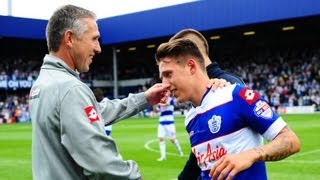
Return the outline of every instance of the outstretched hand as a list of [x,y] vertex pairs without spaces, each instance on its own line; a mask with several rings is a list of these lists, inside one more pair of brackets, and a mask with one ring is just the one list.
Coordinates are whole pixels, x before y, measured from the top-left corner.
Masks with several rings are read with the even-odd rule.
[[160,103],[166,103],[170,94],[170,91],[168,90],[169,86],[168,84],[158,83],[157,83],[144,92],[145,95],[149,105],[154,105]]

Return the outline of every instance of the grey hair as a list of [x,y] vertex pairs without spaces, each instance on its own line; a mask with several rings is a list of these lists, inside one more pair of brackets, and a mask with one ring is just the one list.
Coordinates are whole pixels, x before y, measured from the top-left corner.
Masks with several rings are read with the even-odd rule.
[[86,9],[72,5],[65,5],[56,10],[49,20],[46,29],[46,37],[48,49],[49,52],[54,51],[52,52],[57,52],[59,49],[60,44],[63,37],[63,35],[66,31],[71,29],[74,34],[75,34],[77,38],[80,38],[87,29],[87,25],[83,20],[83,18],[91,18],[96,20],[96,16],[95,13]]

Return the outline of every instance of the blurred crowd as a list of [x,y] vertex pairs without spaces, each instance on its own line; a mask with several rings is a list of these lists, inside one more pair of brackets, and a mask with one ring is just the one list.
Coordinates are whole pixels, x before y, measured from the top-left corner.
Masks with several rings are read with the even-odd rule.
[[23,95],[25,96],[19,95],[9,95],[2,101],[1,99],[0,104],[0,124],[2,123],[6,123],[25,122],[30,121],[29,107],[28,102],[28,94]]
[[[28,104],[28,99],[29,89],[8,89],[1,87],[0,90],[0,123],[4,123],[23,122],[30,121],[30,118]],[[9,57],[7,56],[1,56],[0,67],[0,82],[6,82],[10,80],[24,80],[31,81],[35,80],[38,76],[39,68],[42,63],[41,57],[39,57],[33,55],[29,56],[19,56],[13,55]]]
[[248,86],[260,92],[270,103],[273,107],[284,106],[307,106],[312,105],[319,109],[320,101],[320,49],[314,49],[310,50],[306,50],[298,51],[300,50],[269,53],[265,51],[249,59],[241,59],[241,56],[236,62],[228,61],[230,64],[223,64],[226,70],[237,74],[242,77]]
[[[257,91],[276,108],[280,106],[314,106],[319,112],[320,100],[320,49],[304,49],[302,50],[296,49],[276,52],[274,51],[267,51],[255,52],[254,55],[246,55],[234,57],[224,56],[218,58],[217,60],[222,69],[239,75],[245,82],[248,86]],[[0,89],[0,123],[9,122],[19,122],[30,121],[28,110],[28,99],[29,89],[12,90]],[[23,57],[1,57],[0,66],[0,81],[9,80],[34,80],[37,78],[42,61],[42,57]],[[125,69],[120,68],[118,72],[120,73],[119,80],[141,78],[141,73],[146,78],[155,78],[151,83],[140,85],[142,90],[153,84],[157,77],[156,66],[153,60],[149,65],[144,66],[145,70],[141,70],[141,65],[139,68],[132,66],[121,66]],[[112,67],[101,68],[104,66],[98,65],[99,68],[91,67],[92,74],[85,74],[80,76],[84,80],[112,80]],[[185,104],[178,104],[178,110],[184,113],[189,106]]]
[[39,71],[39,67],[41,66],[42,62],[42,57],[30,56],[9,56],[11,57],[5,56],[1,56],[0,59],[1,59],[0,66],[0,81],[5,80],[33,80],[37,78]]

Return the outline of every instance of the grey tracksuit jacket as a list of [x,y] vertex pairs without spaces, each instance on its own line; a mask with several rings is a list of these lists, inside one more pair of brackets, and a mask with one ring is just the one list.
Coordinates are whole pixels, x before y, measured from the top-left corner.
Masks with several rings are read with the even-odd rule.
[[135,94],[130,94],[127,98],[120,100],[107,100],[103,106],[98,105],[94,95],[88,86],[79,80],[79,74],[71,69],[61,60],[51,55],[46,55],[38,78],[35,82],[30,92],[30,109],[32,124],[32,168],[34,180],[59,180],[106,179],[111,180],[134,179],[142,179],[137,164],[131,160],[127,161],[123,160],[113,139],[105,135],[104,124],[111,124],[124,118],[134,115],[147,107],[147,100],[143,93]]

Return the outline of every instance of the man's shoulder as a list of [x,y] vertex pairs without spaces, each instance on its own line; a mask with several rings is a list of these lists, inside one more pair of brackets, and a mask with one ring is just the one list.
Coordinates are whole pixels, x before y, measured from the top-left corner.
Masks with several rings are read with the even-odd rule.
[[219,78],[224,79],[229,82],[233,84],[236,84],[245,85],[244,81],[237,75],[233,73],[225,71],[226,70],[221,69],[217,62],[215,61],[214,61],[206,67],[209,78]]
[[53,70],[46,70],[41,72],[39,76],[33,85],[32,89],[39,89],[43,92],[46,92],[49,96],[53,96],[55,94],[60,94],[60,96],[63,96],[71,90],[78,91],[85,91],[89,90],[89,89],[86,84],[81,81],[75,77],[73,76],[68,75],[68,73],[62,71],[58,71],[54,70],[56,72],[53,72],[55,73],[49,72]]
[[55,86],[55,85],[60,86],[60,85],[66,87],[83,84],[82,83],[82,82],[74,76],[71,75],[66,72],[59,70],[42,70],[40,73],[40,74],[35,83],[40,84],[44,84],[48,85]]

